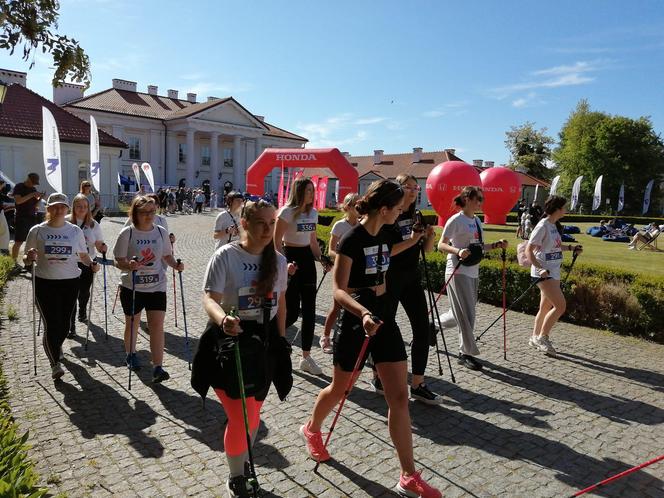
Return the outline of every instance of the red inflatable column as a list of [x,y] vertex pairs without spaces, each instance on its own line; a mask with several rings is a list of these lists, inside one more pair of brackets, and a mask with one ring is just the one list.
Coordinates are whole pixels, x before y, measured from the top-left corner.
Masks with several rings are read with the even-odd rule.
[[480,174],[484,196],[483,211],[485,215],[484,222],[488,224],[506,225],[506,216],[515,205],[520,196],[521,188],[519,176],[515,172],[508,168],[502,167],[493,167],[485,170]]
[[426,191],[429,201],[436,212],[439,216],[439,225],[444,225],[448,218],[457,211],[453,200],[465,186],[481,186],[481,182],[480,177],[475,168],[467,163],[460,161],[449,161],[440,164],[433,168],[427,178],[426,185]]

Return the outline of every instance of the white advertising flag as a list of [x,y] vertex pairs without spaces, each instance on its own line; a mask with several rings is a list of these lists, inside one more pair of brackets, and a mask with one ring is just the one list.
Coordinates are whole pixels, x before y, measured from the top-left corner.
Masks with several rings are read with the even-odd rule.
[[120,174],[118,171],[117,176],[117,182],[120,187],[122,187],[122,183]]
[[648,212],[650,205],[650,200],[651,192],[654,182],[654,180],[650,180],[647,185],[645,191],[644,195],[643,204],[642,215],[644,215]]
[[43,127],[43,157],[47,181],[56,192],[62,192],[62,170],[60,150],[59,135],[56,122],[52,114],[46,107],[42,107]]
[[132,165],[132,169],[134,173],[136,180],[136,187],[138,193],[140,190],[141,183],[140,182],[140,169],[137,163],[133,163]]
[[592,210],[595,211],[599,209],[601,202],[601,191],[602,185],[603,175],[600,175],[596,181],[594,193],[593,198]]
[[537,202],[538,196],[539,184],[536,184],[534,196],[533,202]]
[[570,207],[570,211],[574,211],[577,206],[579,198],[581,182],[584,176],[578,176],[573,185],[571,200]]
[[90,175],[94,188],[98,192],[100,192],[100,159],[99,140],[97,124],[93,116],[90,116]]
[[624,183],[623,183],[620,188],[618,199],[617,212],[621,212],[623,210],[624,206]]
[[146,162],[142,163],[141,168],[143,171],[150,185],[151,189],[153,193],[156,192],[153,173],[150,164]]
[[560,175],[557,175],[552,181],[550,186],[550,190],[549,195],[551,196],[556,195],[556,194],[558,183],[560,179]]

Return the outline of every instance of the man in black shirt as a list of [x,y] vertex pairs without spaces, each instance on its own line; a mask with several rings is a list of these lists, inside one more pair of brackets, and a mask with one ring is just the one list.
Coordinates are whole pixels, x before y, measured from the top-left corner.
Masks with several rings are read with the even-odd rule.
[[39,175],[35,173],[30,173],[24,182],[15,184],[12,194],[16,204],[14,245],[12,247],[12,257],[16,262],[18,257],[21,246],[26,239],[29,231],[37,222],[37,205],[39,201],[45,194],[45,192],[38,192],[35,187],[39,184]]

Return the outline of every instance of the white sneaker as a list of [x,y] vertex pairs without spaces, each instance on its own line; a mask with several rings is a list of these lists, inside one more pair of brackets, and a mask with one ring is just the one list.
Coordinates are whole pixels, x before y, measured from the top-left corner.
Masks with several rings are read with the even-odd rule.
[[552,357],[556,357],[557,353],[551,342],[549,338],[545,336],[537,337],[536,343],[537,341],[537,346],[539,350]]
[[529,345],[535,348],[535,349],[539,349],[539,346],[537,340],[537,336],[531,335],[529,339]]
[[311,356],[307,356],[302,358],[299,365],[300,370],[304,371],[317,376],[322,374],[323,372],[322,370]]
[[65,373],[60,363],[58,361],[52,368],[52,378],[53,380],[57,380],[61,378],[64,374]]

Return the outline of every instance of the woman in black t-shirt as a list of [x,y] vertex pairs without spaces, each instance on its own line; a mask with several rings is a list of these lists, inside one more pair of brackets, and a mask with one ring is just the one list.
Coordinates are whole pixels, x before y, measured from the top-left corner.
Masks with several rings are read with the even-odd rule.
[[321,427],[326,417],[343,397],[366,335],[371,337],[361,366],[370,352],[383,384],[389,409],[388,420],[389,431],[400,461],[401,473],[396,489],[401,496],[423,496],[429,498],[439,498],[440,492],[423,481],[414,464],[411,424],[408,405],[406,350],[386,293],[385,275],[390,263],[390,239],[381,228],[386,224],[394,224],[401,211],[404,192],[399,184],[384,179],[371,184],[366,194],[356,205],[358,213],[365,215],[363,220],[343,236],[338,247],[334,270],[334,298],[342,307],[341,326],[334,343],[334,367],[332,383],[320,392],[309,421],[299,429],[306,442],[309,455],[317,461],[325,461],[331,458],[322,441]]

